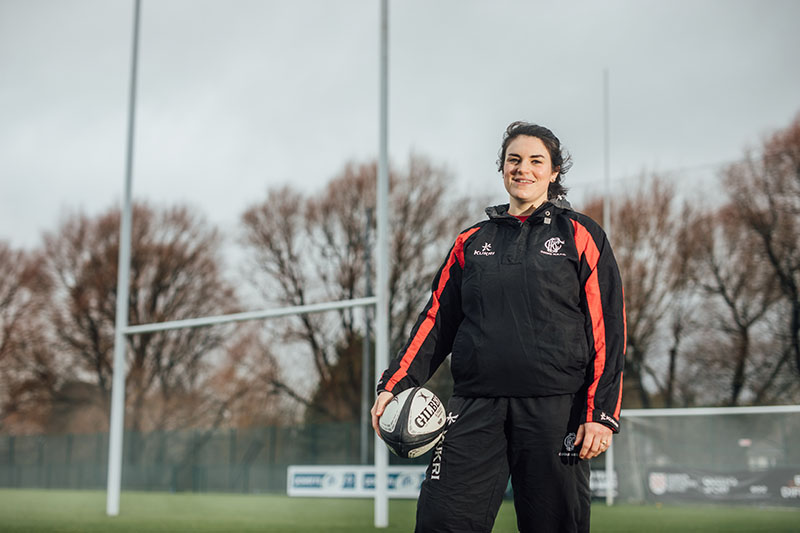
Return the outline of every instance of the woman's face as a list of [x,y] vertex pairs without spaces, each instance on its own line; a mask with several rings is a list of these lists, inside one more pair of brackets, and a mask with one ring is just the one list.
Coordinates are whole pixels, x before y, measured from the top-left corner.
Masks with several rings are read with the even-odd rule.
[[536,137],[521,135],[513,139],[507,147],[503,166],[504,184],[510,198],[510,210],[512,214],[522,214],[528,209],[537,207],[547,200],[548,187],[550,182],[555,181],[558,175],[558,170],[553,170],[549,152],[542,141]]

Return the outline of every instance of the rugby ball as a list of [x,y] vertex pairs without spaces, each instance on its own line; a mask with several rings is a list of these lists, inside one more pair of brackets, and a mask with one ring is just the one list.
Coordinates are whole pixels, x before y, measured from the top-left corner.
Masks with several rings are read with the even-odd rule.
[[401,392],[389,402],[379,420],[380,435],[392,453],[400,457],[407,458],[417,457],[425,453],[435,446],[445,428],[446,416],[445,407],[437,396],[428,389],[421,387],[415,387]]

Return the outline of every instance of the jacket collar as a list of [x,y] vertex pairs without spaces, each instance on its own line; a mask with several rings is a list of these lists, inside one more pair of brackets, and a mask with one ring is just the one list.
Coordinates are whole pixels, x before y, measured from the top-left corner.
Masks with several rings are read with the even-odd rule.
[[[546,201],[535,210],[530,216],[530,218],[544,218],[546,209],[550,209],[559,212],[566,210],[572,210],[570,203],[563,197],[559,197],[554,199]],[[502,205],[490,206],[485,209],[487,216],[491,219],[504,219],[516,221],[519,219],[508,213],[509,208],[509,204],[500,204]]]

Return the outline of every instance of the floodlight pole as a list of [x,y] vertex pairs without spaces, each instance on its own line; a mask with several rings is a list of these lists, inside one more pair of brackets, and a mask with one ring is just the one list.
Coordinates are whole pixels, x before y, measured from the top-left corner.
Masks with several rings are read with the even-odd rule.
[[[610,117],[609,102],[610,98],[609,81],[609,71],[606,67],[603,72],[604,127],[604,168],[605,192],[603,195],[603,227],[607,237],[610,241],[611,227],[611,192],[610,169]],[[613,483],[614,467],[614,447],[612,442],[606,452],[606,461],[605,465],[606,479],[606,506],[612,506],[614,502],[614,487]]]
[[126,364],[125,359],[126,337],[124,331],[128,324],[129,277],[130,269],[132,212],[131,204],[133,155],[135,126],[135,116],[140,8],[140,0],[135,0],[134,5],[132,54],[129,96],[127,146],[124,199],[121,214],[116,301],[115,333],[110,422],[106,513],[110,516],[117,516],[119,512],[120,502],[124,417]]
[[605,191],[603,195],[603,228],[607,236],[610,238],[611,228],[611,194],[610,171],[610,127],[609,123],[610,119],[609,102],[610,97],[609,84],[609,72],[607,67],[603,72],[604,115],[604,171]]
[[[376,209],[377,234],[376,261],[376,294],[377,298],[375,331],[376,339],[375,369],[377,382],[379,372],[383,371],[388,364],[389,328],[389,219],[388,215],[389,203],[388,132],[388,0],[381,0],[380,15],[380,75],[379,152]],[[375,460],[374,527],[379,528],[388,527],[388,449],[375,434],[374,456]]]

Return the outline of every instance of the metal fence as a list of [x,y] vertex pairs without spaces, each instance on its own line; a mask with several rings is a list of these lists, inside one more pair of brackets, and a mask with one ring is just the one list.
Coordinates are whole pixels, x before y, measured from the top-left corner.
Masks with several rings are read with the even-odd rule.
[[[149,433],[125,432],[122,488],[132,490],[262,493],[267,492],[286,492],[286,468],[292,464],[360,464],[360,432],[358,423],[339,423],[290,427],[280,426],[239,429],[163,431]],[[108,457],[108,433],[22,436],[0,435],[0,487],[24,488],[106,489]],[[415,462],[421,464],[428,462],[425,456]],[[371,449],[367,461],[373,461]]]
[[613,469],[617,483],[617,499],[622,502],[652,502],[669,501],[758,503],[800,506],[800,406],[691,409],[632,410],[622,412],[623,430],[613,441]]
[[[657,410],[623,413],[623,431],[613,441],[614,462],[605,473],[608,453],[592,461],[596,497],[604,496],[609,482],[618,502],[654,502],[671,500],[800,504],[800,407],[777,407],[775,412],[751,412],[746,408],[723,410]],[[359,423],[349,423],[206,430],[187,430],[144,433],[125,432],[122,486],[125,490],[257,493],[285,493],[288,465],[355,465],[361,463]],[[108,433],[20,436],[0,435],[0,488],[106,489],[107,478]],[[428,454],[411,461],[390,456],[394,465],[428,464]],[[367,465],[373,461],[373,450],[368,450]]]

